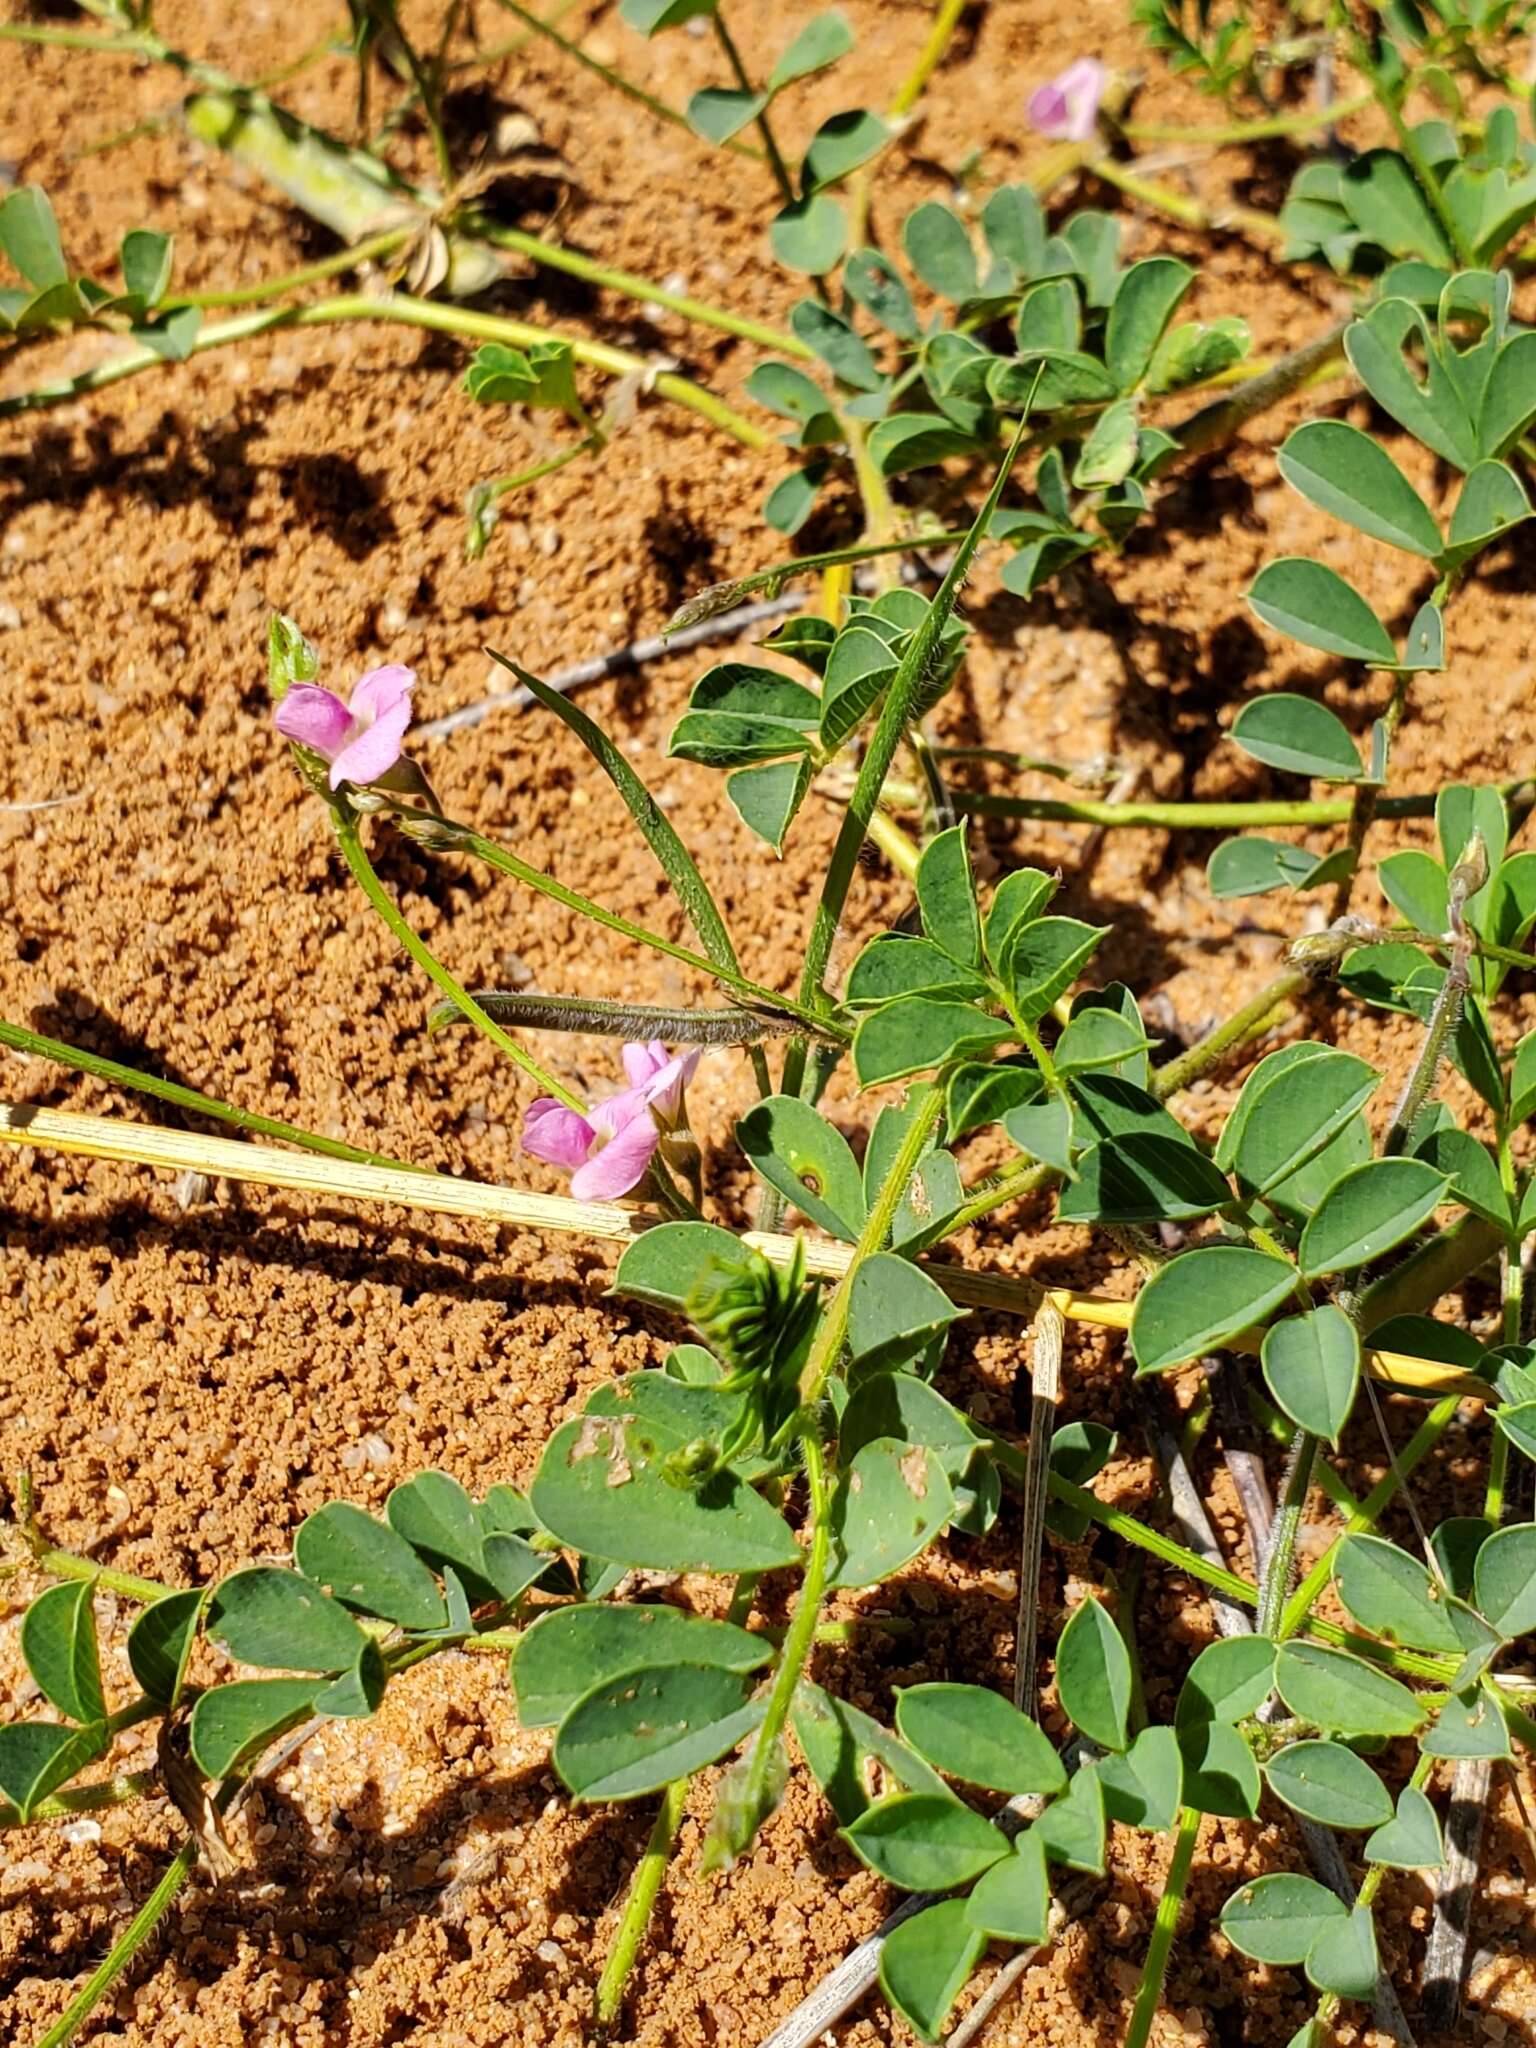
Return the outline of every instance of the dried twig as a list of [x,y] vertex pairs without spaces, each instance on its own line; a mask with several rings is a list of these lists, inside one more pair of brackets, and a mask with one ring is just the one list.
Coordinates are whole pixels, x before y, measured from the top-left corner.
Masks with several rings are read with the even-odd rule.
[[1459,2015],[1486,1806],[1490,1793],[1491,1769],[1489,1759],[1463,1758],[1456,1763],[1444,1829],[1446,1860],[1435,1876],[1432,1922],[1426,1950],[1422,1991],[1425,2023],[1438,2030],[1453,2029]]
[[[706,643],[735,636],[765,622],[805,608],[805,594],[795,592],[747,605],[665,636],[651,636],[604,655],[596,656],[555,672],[546,679],[548,689],[562,693],[635,670],[652,661]],[[525,687],[499,691],[443,716],[412,728],[413,741],[436,740],[476,726],[499,709],[526,709],[535,700]]]
[[1034,1322],[1031,1366],[1032,1400],[1023,1500],[1014,1702],[1024,1712],[1032,1712],[1038,1631],[1038,1601],[1051,1447],[1058,1401],[1066,1322],[1053,1300],[1043,1300]]

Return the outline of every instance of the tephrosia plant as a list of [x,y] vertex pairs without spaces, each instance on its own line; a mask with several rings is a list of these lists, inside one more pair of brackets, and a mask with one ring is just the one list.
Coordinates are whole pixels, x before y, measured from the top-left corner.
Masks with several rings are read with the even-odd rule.
[[[1451,1791],[1536,1744],[1536,1533],[1518,1460],[1536,1460],[1536,1378],[1522,1257],[1536,1226],[1536,1031],[1521,1033],[1510,978],[1536,971],[1536,854],[1519,849],[1531,780],[1397,791],[1392,749],[1422,679],[1444,670],[1478,569],[1528,520],[1536,339],[1514,316],[1536,161],[1510,105],[1468,114],[1457,78],[1500,84],[1496,46],[1519,10],[1386,11],[1365,34],[1337,7],[1267,44],[1246,12],[1137,4],[1151,43],[1218,97],[1262,101],[1261,139],[1329,125],[1268,104],[1299,64],[1351,66],[1386,140],[1303,164],[1268,238],[1283,262],[1330,266],[1349,316],[1251,375],[1247,325],[1182,256],[1123,252],[1120,221],[1014,181],[905,208],[888,251],[869,239],[871,182],[964,11],[950,4],[888,111],[834,114],[786,157],[775,124],[800,87],[854,47],[837,11],[745,52],[715,0],[624,0],[623,19],[647,36],[707,20],[723,69],[679,113],[517,6],[509,10],[674,126],[762,160],[775,262],[814,281],[776,330],[549,243],[497,217],[492,164],[468,159],[443,110],[454,7],[435,57],[412,46],[391,5],[351,9],[360,122],[387,55],[438,177],[414,184],[375,147],[352,149],[163,44],[146,14],[102,1],[103,47],[189,72],[188,124],[348,238],[342,254],[255,290],[265,310],[209,330],[201,315],[242,293],[173,294],[170,239],[130,233],[117,292],[74,274],[40,188],[0,204],[0,245],[25,283],[0,301],[18,347],[69,326],[129,335],[136,353],[0,401],[0,414],[49,404],[271,327],[389,319],[474,341],[468,396],[556,420],[560,441],[470,494],[470,553],[485,550],[504,499],[607,445],[650,391],[759,451],[769,432],[672,366],[470,307],[511,252],[728,333],[759,351],[746,397],[790,427],[763,516],[782,535],[854,504],[863,535],[696,592],[672,623],[705,638],[740,599],[820,570],[823,602],[699,675],[667,740],[671,757],[723,773],[720,793],[772,856],[799,856],[811,793],[839,807],[832,851],[811,879],[796,988],[759,978],[690,850],[690,832],[597,721],[507,653],[493,658],[613,784],[693,933],[655,932],[560,881],[441,803],[411,742],[419,678],[400,661],[337,677],[289,617],[270,621],[271,745],[284,742],[352,882],[433,991],[423,1028],[480,1033],[525,1081],[521,1150],[569,1180],[561,1196],[448,1179],[3,1024],[0,1039],[308,1154],[47,1111],[0,1111],[4,1137],[617,1242],[613,1292],[668,1332],[660,1361],[588,1391],[525,1474],[407,1477],[378,1514],[336,1499],[303,1519],[283,1560],[237,1560],[211,1585],[161,1586],[52,1546],[18,1480],[18,1565],[46,1576],[18,1631],[39,1708],[0,1727],[0,1828],[23,1828],[140,1797],[169,1799],[190,1830],[153,1894],[39,2046],[72,2039],[193,1877],[234,1867],[225,1825],[256,1780],[321,1722],[370,1717],[400,1673],[453,1648],[505,1657],[516,1711],[577,1803],[647,1802],[649,1832],[593,1993],[595,2028],[616,2027],[689,1798],[708,1797],[700,1882],[753,1854],[795,1771],[816,1781],[848,1852],[910,1899],[774,2044],[809,2043],[873,1983],[923,2040],[939,2041],[989,1946],[1027,1955],[1050,1941],[1115,1858],[1113,1826],[1168,1838],[1125,2044],[1150,2042],[1205,1820],[1297,1819],[1300,1849],[1229,1889],[1217,1938],[1307,1988],[1306,2048],[1360,2003],[1400,2026],[1372,1912],[1390,1872],[1441,1872]],[[1374,707],[1367,742],[1306,683],[1249,697],[1225,734],[1253,764],[1339,793],[1217,802],[1013,798],[953,784],[957,764],[998,755],[937,738],[968,651],[965,587],[994,543],[1011,600],[1087,591],[1126,550],[1153,548],[1167,481],[1321,374],[1348,375],[1374,409],[1292,425],[1273,468],[1306,502],[1409,564],[1391,626],[1347,577],[1310,554],[1268,560],[1247,595],[1261,625],[1340,663]],[[1206,873],[1214,898],[1328,890],[1277,976],[1173,1050],[1160,989],[1113,979],[1070,876],[982,851],[973,814],[1221,832]],[[713,999],[668,1007],[560,991],[469,989],[411,925],[374,858],[396,833],[445,870],[473,864],[697,975]],[[826,1646],[901,1625],[865,1596],[938,1545],[1020,1529],[1013,1695],[962,1670],[899,1689],[887,1714],[845,1694]],[[1178,1536],[1094,1492],[1119,1445],[1102,1421],[1052,1425],[1073,1324],[1122,1332],[1128,1378],[1179,1375],[1182,1438],[1152,1422]],[[1085,55],[1029,99],[1029,122],[1102,183],[1197,228],[1207,221],[1131,167],[1127,84]],[[1287,1446],[1276,1500],[1249,1474],[1249,1577],[1225,1563],[1187,1462],[1223,1400]],[[1027,1195],[1088,1234],[1117,1274],[1104,1295],[975,1265],[996,1214]],[[973,1307],[1017,1316],[1031,1427],[1019,1441],[948,1398],[947,1345]],[[1131,1579],[1144,1565],[1213,1595],[1218,1629],[1182,1660],[1166,1713],[1149,1713]],[[1485,1460],[1481,1513],[1426,1522],[1414,1477],[1461,1418]],[[754,1098],[711,1157],[687,1102],[702,1060],[739,1058]],[[850,888],[871,841],[911,884],[912,906],[886,930],[851,930]],[[1345,1003],[1399,1013],[1412,1044],[1395,1075],[1332,1040]],[[611,1091],[591,1097],[530,1046],[565,1031],[611,1040]],[[121,1696],[109,1694],[97,1640],[97,1591],[137,1604]],[[300,303],[293,294],[363,261],[382,266],[379,292]],[[1335,1458],[1352,1427],[1385,1463],[1357,1500]],[[155,1722],[154,1770],[108,1777],[119,1735]],[[1077,1546],[1069,1595],[1041,1598],[1045,1544]],[[1446,1298],[1498,1268],[1497,1327]],[[1246,1065],[1224,1115],[1191,1085]],[[1402,1444],[1383,1391],[1428,1405]],[[900,580],[893,558],[939,549],[943,572]],[[752,1229],[719,1193],[751,1173]],[[1306,1523],[1320,1491],[1337,1515],[1321,1548]],[[1430,822],[1435,845],[1390,842],[1398,820]],[[1411,123],[1404,104],[1422,85],[1446,114]],[[1335,830],[1304,846],[1247,828]],[[840,1074],[849,1116],[821,1107]]]

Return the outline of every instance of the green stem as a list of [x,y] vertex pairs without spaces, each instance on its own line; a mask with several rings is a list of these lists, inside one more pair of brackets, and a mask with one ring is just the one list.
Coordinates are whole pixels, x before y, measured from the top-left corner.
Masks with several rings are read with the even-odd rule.
[[[516,0],[496,0],[500,7],[610,86],[660,119],[694,137],[694,132],[683,113],[630,81],[616,70],[590,55],[579,43],[565,36]],[[756,157],[760,152],[734,138],[724,146],[739,154]]]
[[32,1562],[39,1571],[54,1578],[87,1581],[130,1601],[149,1604],[177,1589],[166,1584],[104,1566],[94,1560],[52,1545],[43,1536],[37,1524],[31,1478],[26,1472],[17,1476],[13,1489],[19,1531],[26,1544]]
[[798,1684],[815,1641],[831,1558],[831,1490],[828,1484],[822,1445],[813,1417],[803,1419],[800,1439],[806,1466],[811,1520],[811,1540],[796,1608],[779,1655],[763,1719],[755,1735],[740,1796],[741,1808],[752,1815],[768,1811],[771,1777]]
[[932,74],[942,60],[969,0],[939,0],[934,21],[917,61],[892,100],[889,111],[892,117],[899,118],[909,113],[918,101]]
[[784,560],[749,575],[702,588],[682,604],[663,628],[663,637],[732,610],[750,596],[760,591],[776,597],[787,580],[888,555],[963,542],[969,529],[918,533],[895,539],[865,540],[853,545]]
[[1183,454],[1201,453],[1230,439],[1252,418],[1289,397],[1343,353],[1344,334],[1351,321],[1345,319],[1293,351],[1271,367],[1168,429],[1178,441]]
[[1391,125],[1400,150],[1424,196],[1437,219],[1456,258],[1457,267],[1467,269],[1475,266],[1474,252],[1449,205],[1438,174],[1425,155],[1415,133],[1404,118],[1399,97],[1376,64],[1366,40],[1341,11],[1340,19],[1349,40],[1351,60],[1370,86],[1373,95]]
[[[765,105],[755,116],[755,124],[763,143],[768,163],[785,205],[796,204],[797,196],[793,181],[774,135]],[[717,4],[710,11],[715,33],[740,88],[751,98],[757,93],[746,70],[738,47],[727,26],[720,8]]]
[[806,1407],[818,1400],[837,1361],[847,1329],[854,1282],[861,1266],[885,1245],[901,1199],[923,1157],[942,1110],[942,1091],[934,1085],[910,1112],[907,1129],[856,1242],[850,1262],[824,1309],[800,1377],[800,1400]]
[[702,955],[636,925],[526,863],[471,828],[453,826],[456,842],[462,849],[541,894],[600,925],[706,975],[744,999],[763,1006],[775,1015],[795,1017],[803,1029],[812,1029],[819,1037],[845,1041],[850,1033],[829,1016],[732,972]]
[[[475,998],[490,1017],[530,1029],[563,1031],[629,1039],[657,1037],[683,1044],[749,1047],[773,1036],[786,1036],[801,1027],[798,1020],[765,1017],[756,1011],[732,1007],[673,1007],[538,993],[478,991]],[[439,1031],[462,1022],[460,1014],[452,1004],[435,1005],[427,1019],[429,1031]]]
[[1294,1439],[1284,1486],[1277,1508],[1264,1572],[1255,1630],[1260,1636],[1275,1637],[1281,1625],[1302,1517],[1310,1488],[1312,1469],[1318,1445],[1317,1436],[1299,1429]]
[[464,223],[467,232],[488,243],[520,253],[541,264],[639,301],[643,305],[657,304],[691,321],[752,342],[766,349],[802,360],[815,360],[814,352],[796,335],[671,290],[637,274],[607,266],[564,245],[551,243],[519,230],[501,226],[474,215]]
[[686,1776],[665,1786],[647,1844],[633,1875],[621,1922],[609,1951],[596,1991],[594,2004],[595,2022],[600,2031],[609,2029],[619,2015],[624,1991],[670,1861],[673,1843],[685,1810],[690,1781]]
[[[1309,827],[1349,823],[1352,806],[1348,799],[1296,800],[1242,800],[1198,802],[1148,800],[1115,802],[1095,799],[1026,798],[956,788],[952,793],[957,810],[973,815],[1085,824],[1108,829],[1133,827],[1172,830],[1228,830],[1275,826]],[[1383,800],[1376,815],[1384,817],[1424,817],[1433,815],[1434,797],[1426,795]]]
[[1212,1030],[1207,1036],[1154,1072],[1151,1086],[1160,1101],[1166,1101],[1206,1073],[1227,1050],[1253,1036],[1272,1016],[1277,1009],[1305,992],[1310,984],[1308,975],[1300,969],[1289,969],[1272,979],[1253,998]]
[[1085,166],[1090,175],[1114,187],[1126,196],[1196,231],[1207,231],[1218,228],[1241,229],[1253,237],[1273,244],[1286,241],[1287,233],[1276,217],[1245,206],[1232,205],[1213,211],[1194,198],[1125,168],[1112,158],[1100,155]]
[[[270,308],[200,331],[191,344],[191,355],[234,344],[276,329],[306,328],[368,320],[407,325],[475,340],[501,341],[519,347],[550,340],[564,341],[577,361],[616,377],[651,377],[651,365],[640,355],[577,336],[563,335],[523,322],[396,294],[386,299],[344,294],[311,306]],[[164,365],[168,359],[148,347],[132,350],[90,370],[0,400],[0,418],[64,403]],[[717,397],[689,379],[668,371],[654,375],[653,388],[658,394],[698,414],[756,453],[769,446],[770,436]]]
[[61,2016],[38,2041],[37,2048],[65,2048],[150,1938],[197,1866],[200,1847],[195,1836],[186,1840],[122,1935]]
[[[48,1796],[33,1806],[28,1824],[32,1825],[128,1803],[159,1791],[159,1780],[154,1772],[138,1772],[115,1777],[92,1785],[71,1788]],[[6,1802],[0,1802],[0,1830],[21,1826],[18,1809]]]
[[1219,147],[1254,141],[1309,134],[1331,126],[1372,106],[1375,96],[1368,91],[1318,108],[1303,109],[1293,113],[1215,128],[1204,128],[1130,122],[1118,124],[1120,134],[1133,141]]
[[0,1020],[0,1044],[14,1051],[53,1060],[60,1065],[227,1124],[246,1133],[287,1142],[322,1155],[351,1162],[414,1171],[431,1172],[379,1152],[363,1150],[278,1120],[232,1106],[186,1087]]
[[1156,2016],[1190,1871],[1202,1817],[1198,1808],[1186,1806],[1180,1809],[1174,1851],[1157,1904],[1153,1929],[1130,2024],[1125,2040],[1125,2048],[1146,2048]]
[[1286,1602],[1278,1625],[1277,1636],[1283,1640],[1295,1634],[1306,1622],[1312,1607],[1330,1582],[1334,1562],[1342,1537],[1372,1529],[1404,1481],[1433,1449],[1458,1411],[1460,1397],[1450,1396],[1435,1405],[1385,1475],[1350,1516],[1342,1535],[1334,1540]]
[[168,294],[158,311],[190,306],[207,310],[228,309],[261,304],[353,270],[403,248],[415,231],[410,227],[397,227],[351,245],[311,264],[285,274],[240,288]]
[[584,439],[529,467],[492,481],[483,487],[486,494],[492,500],[499,499],[559,471],[584,455],[596,452],[602,444],[596,436],[589,434]]
[[586,1109],[582,1101],[551,1075],[489,1016],[436,958],[411,927],[383,887],[363,847],[356,817],[333,811],[336,833],[347,865],[370,904],[405,951],[479,1032],[545,1092],[581,1115]]
[[[1245,1388],[1246,1403],[1255,1422],[1277,1443],[1288,1447],[1294,1428],[1273,1405],[1253,1387]],[[1346,1516],[1355,1516],[1361,1513],[1362,1506],[1336,1471],[1326,1459],[1319,1457],[1314,1463],[1314,1478],[1318,1486]]]

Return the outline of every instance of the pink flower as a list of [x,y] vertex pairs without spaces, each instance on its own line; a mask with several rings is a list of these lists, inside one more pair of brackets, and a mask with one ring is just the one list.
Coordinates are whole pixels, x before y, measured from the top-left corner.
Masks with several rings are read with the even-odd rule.
[[275,711],[275,722],[280,734],[313,750],[330,764],[329,783],[334,791],[345,781],[361,787],[379,781],[400,759],[402,742],[411,718],[411,693],[417,680],[413,670],[398,664],[389,664],[367,672],[356,685],[349,704],[329,689],[303,682],[292,685]]
[[631,1087],[599,1103],[586,1116],[547,1097],[536,1100],[525,1114],[522,1139],[524,1151],[572,1173],[571,1193],[577,1200],[611,1200],[633,1191],[645,1178],[664,1131],[675,1126],[682,1112],[683,1089],[698,1065],[699,1050],[673,1057],[660,1041],[625,1044],[622,1057]]
[[1082,58],[1069,65],[1055,79],[1037,89],[1028,102],[1027,117],[1035,129],[1050,140],[1084,142],[1092,136],[1107,77],[1105,66],[1095,58]]

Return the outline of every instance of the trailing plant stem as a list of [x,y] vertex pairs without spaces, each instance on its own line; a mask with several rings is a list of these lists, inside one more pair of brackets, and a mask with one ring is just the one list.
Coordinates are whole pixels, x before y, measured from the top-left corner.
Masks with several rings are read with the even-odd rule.
[[1276,1512],[1264,1570],[1255,1629],[1259,1635],[1274,1638],[1279,1630],[1294,1561],[1296,1544],[1311,1480],[1312,1469],[1318,1446],[1318,1438],[1306,1430],[1298,1430],[1292,1444],[1283,1490]]
[[184,1843],[122,1935],[61,2016],[38,2041],[37,2048],[65,2048],[152,1935],[196,1867],[200,1850],[196,1836],[191,1836]]
[[646,1847],[632,1878],[621,1922],[609,1951],[595,1994],[594,2011],[597,2028],[607,2030],[619,2016],[624,1991],[670,1861],[673,1841],[685,1810],[690,1781],[686,1776],[665,1786]]
[[355,817],[334,814],[338,840],[348,867],[369,902],[394,937],[428,977],[484,1037],[544,1091],[580,1115],[586,1110],[583,1102],[548,1072],[491,1018],[436,958],[415,932],[384,889],[364,849]]
[[1180,1808],[1173,1854],[1158,1901],[1150,1943],[1124,2048],[1146,2048],[1160,2003],[1162,1988],[1190,1873],[1202,1816],[1198,1808],[1186,1806]]

